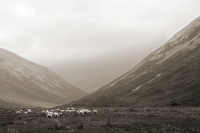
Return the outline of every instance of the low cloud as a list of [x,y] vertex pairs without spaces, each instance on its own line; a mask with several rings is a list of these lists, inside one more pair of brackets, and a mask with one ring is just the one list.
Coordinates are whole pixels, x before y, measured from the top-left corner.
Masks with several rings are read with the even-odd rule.
[[[4,48],[32,61],[48,67],[52,69],[79,87],[88,91],[94,90],[104,85],[108,81],[112,80],[124,72],[155,49],[162,45],[166,41],[195,18],[199,16],[200,8],[199,9],[200,1],[198,0],[167,0],[100,0],[58,0],[60,1],[52,0],[18,0],[0,1],[0,17],[2,21],[0,21],[0,47]],[[93,66],[93,63],[98,61],[106,64],[105,71],[109,74],[114,75],[107,78],[105,82],[99,82],[105,77],[103,75],[99,76],[99,79],[93,80],[95,75],[99,75],[92,70],[102,69],[100,65]],[[80,62],[87,62],[84,68],[88,67],[87,73],[83,68],[82,70]],[[114,68],[113,64],[120,64],[122,62],[120,72],[118,72],[119,67]],[[68,74],[79,71],[76,75]],[[71,65],[70,63],[78,64],[78,66]],[[64,69],[70,69],[69,73]],[[90,73],[95,73],[94,75],[88,74]],[[69,62],[64,64],[63,62]],[[56,66],[51,64],[57,64]],[[119,59],[118,61],[115,57]]]

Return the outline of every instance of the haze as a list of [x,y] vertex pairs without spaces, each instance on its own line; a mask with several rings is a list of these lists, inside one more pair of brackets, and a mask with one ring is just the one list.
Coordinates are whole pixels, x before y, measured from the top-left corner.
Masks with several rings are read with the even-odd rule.
[[87,92],[91,92],[96,90],[105,85],[119,76],[126,72],[145,57],[160,46],[177,32],[188,24],[194,19],[199,16],[200,10],[200,0],[97,0],[28,0],[7,0],[5,1],[0,1],[0,47],[13,52],[27,59],[44,66],[52,70],[74,85]]

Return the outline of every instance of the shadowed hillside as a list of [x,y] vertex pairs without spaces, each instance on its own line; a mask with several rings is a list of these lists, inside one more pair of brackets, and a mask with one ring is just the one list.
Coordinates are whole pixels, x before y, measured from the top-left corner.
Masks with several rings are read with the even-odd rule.
[[67,82],[62,78],[46,68],[38,65],[22,58],[13,53],[0,48],[0,92],[1,90],[0,97],[0,105],[2,104],[3,107],[12,107],[12,104],[15,108],[17,105],[35,107],[47,107],[59,105],[75,100],[85,95],[86,93],[74,86]]
[[[158,49],[153,52],[138,64],[129,71],[120,77],[96,91],[78,100],[70,103],[73,105],[76,106],[169,106],[173,105],[175,106],[179,105],[186,106],[200,106],[200,70],[199,72],[200,64],[200,17],[196,19],[183,29],[175,35],[162,46]],[[131,56],[130,59],[131,62]]]

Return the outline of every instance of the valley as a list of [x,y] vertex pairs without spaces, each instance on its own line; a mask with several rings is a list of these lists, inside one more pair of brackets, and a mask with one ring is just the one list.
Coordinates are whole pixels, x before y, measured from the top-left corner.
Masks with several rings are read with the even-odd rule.
[[175,1],[154,0],[154,1],[143,0],[127,1],[119,0],[93,1],[89,0],[81,1],[53,0],[47,1],[43,0],[39,1],[33,1],[21,0],[19,1],[0,1],[0,41],[0,133],[200,133],[200,17],[199,15],[200,9],[198,5],[200,1],[179,0]]
[[[0,109],[0,124],[1,122],[0,132],[5,133],[12,131],[12,133],[49,133],[176,133],[174,132],[180,133],[184,132],[189,133],[196,133],[200,132],[200,108],[176,107],[151,108],[151,107],[140,108],[124,107],[92,107],[92,109],[97,109],[99,113],[95,114],[86,114],[81,116],[75,113],[71,113],[63,112],[62,117],[49,119],[45,116],[42,116],[41,111],[44,109],[38,108],[33,108],[31,114],[26,114],[22,113],[18,115],[14,112],[19,109]],[[78,107],[74,109],[77,110],[85,107]],[[60,109],[66,109],[65,107]]]

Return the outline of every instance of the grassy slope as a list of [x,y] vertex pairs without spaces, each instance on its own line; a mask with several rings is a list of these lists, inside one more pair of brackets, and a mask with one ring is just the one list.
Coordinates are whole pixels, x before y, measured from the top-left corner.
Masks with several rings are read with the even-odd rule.
[[24,105],[16,104],[3,101],[0,101],[0,108],[15,108],[26,107]]
[[42,66],[38,65],[23,58],[13,53],[6,50],[0,48],[0,101],[5,101],[9,103],[13,103],[8,106],[3,102],[5,108],[15,104],[26,105],[31,107],[33,106],[38,107],[36,106],[45,107],[50,107],[67,103],[73,100],[75,100],[87,94],[87,93],[74,86],[67,82],[61,77],[50,70]]
[[[150,60],[151,54],[142,61],[143,63],[137,70],[123,75],[115,80],[109,84],[94,92],[78,100],[70,103],[75,106],[140,106],[169,106],[174,103],[184,106],[200,106],[200,73],[199,69],[200,65],[200,42],[198,41],[195,42],[190,39],[195,38],[200,38],[200,26],[199,24],[191,30],[184,29],[187,35],[187,39],[179,39],[172,42],[166,43],[162,52],[160,52],[164,54],[171,50],[173,47],[182,45],[189,42],[191,44],[196,44],[196,47],[194,49],[190,49],[182,50],[176,53],[161,63],[156,64],[163,59]],[[128,76],[134,76],[131,78],[122,78],[128,74]],[[140,86],[140,90],[134,91],[131,90],[135,89]],[[156,77],[159,73],[161,76],[157,78]],[[113,85],[111,84],[115,82],[115,81],[119,81]],[[200,18],[195,20],[200,20]],[[155,79],[152,81],[150,80]],[[108,86],[112,85],[111,87]]]

